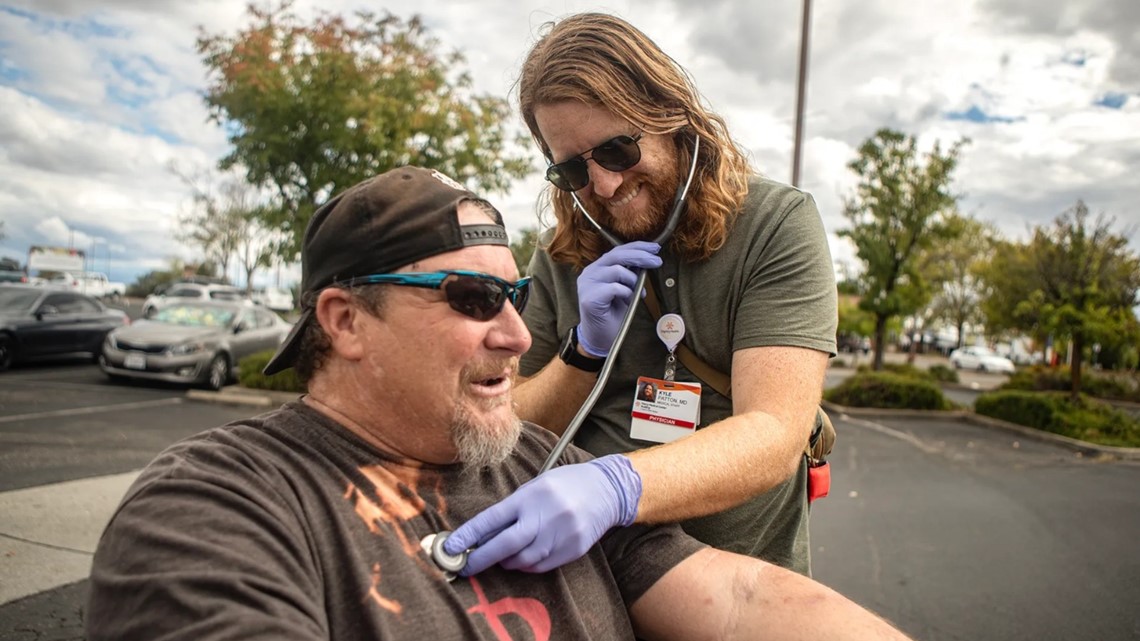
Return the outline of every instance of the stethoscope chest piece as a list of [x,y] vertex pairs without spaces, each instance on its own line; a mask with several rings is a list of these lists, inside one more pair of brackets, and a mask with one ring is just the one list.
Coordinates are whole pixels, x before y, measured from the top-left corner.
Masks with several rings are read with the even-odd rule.
[[435,534],[430,534],[421,539],[421,547],[433,562],[442,572],[446,580],[453,581],[461,569],[467,564],[467,551],[454,555],[448,554],[442,546],[452,532],[446,530]]

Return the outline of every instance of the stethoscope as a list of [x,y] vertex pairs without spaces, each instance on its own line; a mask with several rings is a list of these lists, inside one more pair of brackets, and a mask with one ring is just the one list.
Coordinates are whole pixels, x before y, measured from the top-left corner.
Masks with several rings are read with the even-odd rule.
[[[607,383],[618,353],[632,324],[637,302],[641,299],[647,275],[647,270],[639,270],[631,300],[609,353],[591,391],[555,445],[539,470],[539,474],[547,471],[555,465],[596,403]],[[421,542],[422,547],[449,581],[466,565],[469,550],[453,555],[447,553],[442,546],[452,531],[445,530],[435,534],[428,534]],[[700,142],[700,136],[695,136],[691,164],[687,179],[678,189],[665,227],[653,242],[663,246],[673,234],[684,211],[687,195],[696,171]],[[607,241],[614,246],[622,245],[623,241],[597,223],[584,207],[574,192],[570,193],[576,207]]]

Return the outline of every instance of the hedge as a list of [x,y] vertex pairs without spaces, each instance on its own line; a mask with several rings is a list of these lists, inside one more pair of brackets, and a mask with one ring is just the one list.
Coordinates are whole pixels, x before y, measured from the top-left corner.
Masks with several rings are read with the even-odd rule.
[[[1097,398],[1140,402],[1140,379],[1134,374],[1102,374],[1089,369],[1082,369],[1081,392]],[[1051,368],[1040,366],[1019,370],[1008,379],[1001,389],[1035,391],[1071,391],[1071,370],[1067,367]]]
[[249,355],[239,362],[239,382],[243,387],[276,391],[304,393],[307,389],[298,379],[294,370],[289,369],[270,376],[263,375],[262,371],[275,353],[275,349]]
[[831,402],[851,407],[869,407],[895,409],[946,410],[952,408],[952,404],[944,397],[940,388],[932,381],[910,373],[903,374],[886,371],[858,371],[837,386],[824,392],[824,398]]
[[1102,445],[1133,447],[1140,446],[1140,421],[1102,402],[1084,395],[1075,404],[1071,401],[1067,392],[1040,392],[1020,390],[998,390],[980,395],[975,402],[974,411],[979,414]]
[[928,372],[931,377],[940,382],[955,383],[960,383],[959,375],[956,369],[942,364],[936,364],[929,367]]

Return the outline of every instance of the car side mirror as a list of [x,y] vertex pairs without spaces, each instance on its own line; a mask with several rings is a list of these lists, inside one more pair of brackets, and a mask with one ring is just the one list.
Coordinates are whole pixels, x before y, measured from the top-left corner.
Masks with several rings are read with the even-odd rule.
[[233,331],[234,334],[238,334],[243,332],[248,329],[247,324],[243,321],[234,326]]
[[38,309],[35,315],[37,320],[42,321],[45,316],[52,316],[60,314],[58,308],[52,305],[44,305]]

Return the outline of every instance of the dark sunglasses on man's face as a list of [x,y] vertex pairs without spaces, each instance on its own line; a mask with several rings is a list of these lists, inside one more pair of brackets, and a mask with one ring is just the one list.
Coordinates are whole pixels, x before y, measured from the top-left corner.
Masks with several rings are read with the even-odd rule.
[[561,190],[573,192],[585,188],[589,183],[589,175],[586,161],[592,160],[605,169],[616,172],[624,171],[638,164],[641,158],[641,152],[638,143],[643,134],[639,133],[635,136],[619,135],[571,159],[549,166],[545,178]]
[[513,283],[485,273],[463,270],[444,270],[433,272],[419,272],[372,275],[354,278],[339,284],[347,286],[370,284],[386,284],[442,290],[451,308],[465,315],[480,321],[492,320],[502,309],[506,300],[510,300],[515,309],[521,314],[525,307],[529,294],[530,277],[525,278]]

